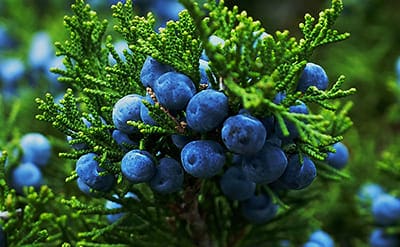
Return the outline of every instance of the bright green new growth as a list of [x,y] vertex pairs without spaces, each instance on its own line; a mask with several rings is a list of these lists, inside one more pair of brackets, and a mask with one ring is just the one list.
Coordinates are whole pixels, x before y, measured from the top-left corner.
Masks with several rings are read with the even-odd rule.
[[[285,149],[299,152],[322,161],[333,144],[343,139],[342,134],[353,124],[346,114],[352,104],[341,105],[335,100],[355,93],[354,89],[340,90],[345,78],[341,75],[326,92],[311,87],[304,94],[296,91],[296,84],[302,70],[316,48],[326,44],[344,40],[349,34],[341,34],[331,28],[342,9],[342,1],[332,0],[332,7],[321,13],[318,20],[306,14],[304,24],[299,24],[305,38],[298,40],[289,36],[289,31],[277,32],[259,40],[264,29],[244,12],[240,13],[236,7],[231,10],[225,7],[223,1],[218,4],[211,0],[205,5],[206,12],[191,0],[181,0],[188,10],[181,12],[179,21],[168,23],[165,29],[155,31],[155,18],[151,13],[145,17],[136,16],[130,0],[113,6],[114,28],[127,42],[132,53],[124,52],[126,61],[122,61],[113,47],[111,36],[107,36],[107,21],[101,19],[81,0],[77,0],[72,7],[74,15],[65,17],[64,24],[69,32],[69,40],[56,43],[57,55],[64,56],[65,70],[53,69],[70,88],[59,103],[55,103],[52,95],[48,94],[42,99],[37,99],[41,113],[37,118],[50,123],[64,134],[72,137],[70,144],[85,143],[88,149],[80,150],[70,150],[60,156],[74,160],[87,153],[93,152],[99,155],[100,166],[108,173],[115,174],[119,177],[117,187],[111,192],[118,194],[120,198],[128,191],[134,192],[140,199],[140,203],[129,203],[125,199],[114,199],[109,193],[93,192],[101,197],[121,203],[123,207],[117,210],[107,210],[101,206],[75,198],[62,201],[81,214],[88,215],[87,224],[96,227],[85,228],[69,243],[81,246],[156,246],[160,244],[189,246],[193,243],[203,246],[212,241],[219,246],[256,246],[287,237],[283,234],[294,226],[289,217],[297,217],[299,225],[307,215],[301,210],[317,193],[310,193],[309,197],[290,192],[277,196],[266,186],[260,186],[259,190],[269,194],[282,206],[279,215],[271,222],[262,226],[245,225],[235,213],[239,207],[238,203],[227,200],[220,192],[215,180],[202,181],[192,178],[187,179],[183,192],[166,197],[155,194],[145,185],[130,185],[120,175],[120,162],[124,154],[112,137],[112,108],[116,101],[125,95],[135,93],[143,95],[147,92],[140,82],[140,71],[146,56],[151,56],[160,62],[166,64],[187,75],[198,85],[200,77],[198,68],[200,56],[203,48],[210,60],[209,64],[218,81],[212,81],[212,87],[223,90],[229,97],[232,113],[244,107],[258,117],[274,116],[285,134],[289,134],[284,120],[292,121],[300,133],[300,140]],[[191,135],[188,130],[165,110],[158,106],[143,102],[149,109],[151,116],[160,126],[150,126],[138,121],[129,123],[139,128],[140,149],[145,149],[154,155],[159,150],[170,150],[172,155],[176,155],[168,136],[175,133]],[[323,107],[321,111],[311,111],[309,115],[289,113],[289,106],[294,104],[297,100]],[[326,166],[320,162],[317,171],[323,178],[337,180],[348,176]],[[127,212],[125,216],[111,225],[98,218],[104,214]],[[225,40],[224,46],[213,46],[208,41],[209,36],[214,34]],[[285,91],[287,97],[279,106],[272,101],[276,94]],[[118,62],[114,65],[109,65],[108,53]],[[89,129],[83,122],[82,116],[93,124]],[[73,172],[67,181],[74,180],[78,176]]]

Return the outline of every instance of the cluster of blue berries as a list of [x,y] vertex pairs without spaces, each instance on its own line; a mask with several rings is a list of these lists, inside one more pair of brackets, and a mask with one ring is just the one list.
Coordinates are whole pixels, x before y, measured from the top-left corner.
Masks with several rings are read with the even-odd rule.
[[[38,85],[39,82],[44,81],[48,81],[48,86],[53,92],[57,92],[61,90],[62,86],[57,79],[57,75],[49,71],[50,69],[54,67],[62,69],[64,66],[62,62],[63,57],[55,57],[54,52],[53,45],[50,37],[46,31],[40,31],[33,34],[27,56],[26,57],[12,57],[0,55],[0,79],[2,90],[2,94],[6,99],[10,99],[16,95],[21,88],[22,82],[29,81],[29,85],[24,85],[25,87]],[[0,26],[0,52],[4,50],[5,53],[10,51],[10,49],[18,49],[18,42],[11,37],[7,32],[6,28]]]
[[23,194],[23,187],[32,186],[37,189],[44,184],[43,175],[40,169],[47,165],[50,159],[51,155],[51,145],[48,139],[44,135],[35,132],[31,132],[24,135],[20,140],[20,145],[22,152],[22,157],[19,165],[12,169],[11,174],[11,185],[18,193]]
[[[236,113],[230,109],[229,98],[221,91],[213,88],[208,75],[210,74],[207,60],[200,59],[199,66],[201,80],[197,86],[188,76],[178,72],[170,66],[161,63],[149,56],[145,60],[140,75],[141,83],[147,90],[145,96],[133,93],[125,96],[118,100],[113,107],[112,118],[115,128],[111,136],[125,153],[122,159],[120,169],[125,179],[134,184],[147,183],[153,191],[162,194],[174,193],[183,189],[185,173],[200,179],[217,177],[222,193],[231,200],[240,201],[242,215],[250,222],[258,224],[265,223],[277,214],[278,208],[269,194],[256,192],[257,185],[269,185],[274,189],[284,189],[299,190],[308,187],[316,178],[316,168],[313,160],[303,154],[284,152],[284,145],[294,141],[299,135],[294,125],[288,121],[289,136],[284,136],[273,116],[267,116],[261,119],[254,116],[248,111],[243,109]],[[177,123],[176,132],[167,137],[175,146],[176,152],[170,153],[170,148],[166,150],[159,150],[139,148],[140,132],[136,125],[131,125],[130,121],[143,123],[152,126],[160,126],[162,118],[148,108],[156,104],[165,114]],[[88,153],[79,158],[76,164],[79,189],[90,195],[91,189],[110,192],[116,181],[115,175],[105,173],[99,165],[98,154]],[[310,85],[324,91],[328,85],[328,79],[322,67],[308,62],[301,76],[298,85],[298,91],[305,91]],[[329,153],[325,163],[341,170],[348,162],[349,154],[345,145],[339,142],[334,145],[335,153]],[[308,114],[307,106],[300,101],[299,104],[289,107],[292,112]],[[285,93],[279,93],[274,102],[280,104],[285,97]],[[91,122],[83,120],[88,128]]]
[[373,231],[370,236],[369,242],[371,247],[394,247],[400,245],[400,239],[398,234],[390,234],[385,231],[385,228],[397,225],[400,221],[400,199],[390,194],[386,193],[382,187],[373,183],[365,184],[360,190],[358,196],[361,203],[366,206],[371,210],[372,214],[376,227]]

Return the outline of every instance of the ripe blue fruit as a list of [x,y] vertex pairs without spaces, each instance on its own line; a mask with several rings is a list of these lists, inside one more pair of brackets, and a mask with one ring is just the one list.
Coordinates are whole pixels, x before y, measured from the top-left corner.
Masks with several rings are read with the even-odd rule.
[[80,179],[86,184],[90,187],[96,190],[103,191],[109,191],[113,186],[115,182],[115,178],[112,174],[100,175],[99,173],[104,171],[99,165],[98,161],[96,160],[97,156],[95,153],[89,153],[84,155],[83,155],[77,160],[76,165],[76,171]]
[[348,162],[349,157],[349,153],[347,148],[343,143],[339,142],[333,145],[333,148],[337,151],[334,153],[329,152],[326,161],[329,165],[337,169],[343,169],[346,165]]
[[23,187],[29,186],[33,186],[36,190],[37,189],[43,184],[43,177],[41,172],[39,168],[34,164],[30,162],[29,162],[18,165],[14,170],[13,170],[11,175],[12,185],[13,187],[17,192],[22,194],[23,190]]
[[381,195],[385,193],[385,192],[381,186],[377,184],[373,183],[369,183],[362,186],[358,193],[358,197],[361,202],[364,203],[370,203],[375,200]]
[[326,90],[329,82],[328,77],[324,69],[320,66],[316,64],[312,63],[307,63],[302,73],[298,82],[297,89],[298,91],[305,92],[310,86],[314,86],[321,90]]
[[[149,111],[147,107],[143,104],[142,103],[140,110],[140,116],[142,121],[147,124],[155,126],[157,125],[156,121],[149,115]],[[149,95],[145,95],[147,96],[143,99],[148,102],[152,105],[154,105],[154,101],[152,99]]]
[[198,93],[191,98],[187,106],[186,111],[186,120],[189,127],[195,131],[203,133],[210,131],[214,129],[220,125],[228,115],[229,106],[228,103],[228,97],[224,93],[211,89],[207,89]]
[[170,71],[173,71],[173,68],[167,65],[160,63],[152,57],[148,56],[145,61],[141,70],[140,76],[140,80],[141,80],[143,86],[148,87],[150,87],[154,89],[154,84],[157,79],[163,74]]
[[247,114],[237,114],[239,115],[232,116],[228,118],[224,121],[221,133],[222,140],[226,147],[231,151],[240,154],[244,154],[246,155],[253,154],[261,150],[265,142],[266,137],[267,133],[265,128],[262,123],[258,119]]
[[255,195],[251,197],[251,198],[247,200],[242,202],[241,207],[241,212],[245,219],[254,224],[262,224],[267,222],[277,215],[278,205],[274,204],[269,196],[262,194],[260,195]]
[[15,82],[20,79],[21,79],[24,74],[25,70],[25,67],[23,63],[20,59],[14,58],[11,58],[7,59],[2,59],[1,63],[0,64],[0,79],[3,83],[3,87],[11,87],[15,86]]
[[129,147],[133,147],[138,146],[138,143],[129,138],[129,136],[125,133],[121,131],[117,130],[114,130],[112,133],[112,137],[123,150],[126,151],[130,150]]
[[154,85],[153,89],[156,95],[158,102],[169,110],[173,111],[177,111],[185,109],[186,105],[196,92],[195,86],[189,77],[183,74],[176,72],[167,72],[160,76],[156,81]]
[[397,247],[400,245],[400,241],[398,236],[396,235],[392,235],[385,233],[383,229],[379,228],[375,228],[377,229],[374,229],[370,236],[369,241],[370,246],[373,247]]
[[242,164],[243,170],[246,175],[248,179],[256,183],[270,183],[276,181],[284,172],[288,164],[286,156],[283,150],[279,147],[267,141],[260,151],[253,155],[243,157]]
[[303,247],[323,247],[323,246],[315,242],[308,242],[304,244]]
[[317,246],[326,247],[334,247],[334,242],[330,235],[327,233],[321,230],[318,230],[314,232],[310,235],[309,241],[312,242],[320,244]]
[[155,163],[154,163],[152,155],[149,152],[137,149],[134,149],[125,154],[121,162],[121,172],[130,182],[135,183],[148,182],[154,175],[156,171]]
[[[282,131],[278,123],[276,125],[275,130],[278,137],[284,140],[291,140],[299,137],[299,134],[297,129],[294,123],[287,120],[285,120],[286,126],[289,132],[289,134],[288,136],[284,136]],[[299,104],[294,105],[289,107],[289,112],[303,114],[309,114],[307,106],[302,102],[296,102]]]
[[306,156],[302,155],[303,161],[301,164],[300,156],[297,154],[290,156],[287,167],[283,174],[279,179],[279,182],[283,185],[288,189],[298,190],[303,189],[309,186],[314,180],[316,176],[316,168],[312,160]]
[[208,178],[213,176],[217,174],[222,168],[225,163],[226,158],[222,146],[218,143],[214,141],[208,140],[198,140],[190,142],[184,146],[181,152],[181,160],[184,170],[188,173],[195,177],[202,178]]
[[127,124],[127,121],[131,120],[132,121],[141,121],[140,114],[140,110],[142,103],[142,96],[135,94],[130,94],[125,96],[117,101],[113,108],[112,115],[113,123],[117,129],[126,133],[129,134],[135,133],[138,129]]
[[163,158],[159,160],[159,164],[156,168],[156,172],[152,179],[151,179],[149,183],[151,188],[156,192],[164,194],[171,193],[179,191],[182,187],[184,179],[184,173],[182,167],[180,163],[174,159],[170,158]]
[[171,137],[173,143],[177,148],[181,149],[188,143],[193,140],[190,137],[182,135],[176,134],[172,134]]
[[374,219],[376,223],[380,225],[387,226],[393,224],[399,220],[400,220],[400,200],[397,198],[389,194],[383,194],[378,197],[372,202],[372,214]]
[[[109,214],[106,216],[108,221],[111,223],[114,223],[126,214],[125,212],[120,212],[122,213],[110,214]],[[122,205],[116,202],[109,200],[107,200],[105,204],[106,209],[118,209],[122,207]],[[129,192],[123,197],[126,198],[131,198],[137,201],[140,201],[136,194],[132,193],[133,192]],[[116,194],[113,195],[114,198],[118,198]]]
[[51,156],[51,145],[48,139],[44,135],[37,133],[31,132],[33,133],[28,133],[23,136],[20,141],[20,145],[22,149],[23,153],[22,160],[24,162],[31,162],[39,166],[43,166],[47,164]]
[[47,64],[49,60],[50,61],[53,56],[53,47],[51,39],[47,32],[43,31],[39,32],[38,32],[32,37],[31,44],[28,56],[28,61],[30,65],[33,69],[39,69],[43,70],[47,68]]
[[251,198],[254,194],[256,187],[255,183],[247,179],[241,167],[237,166],[231,166],[225,171],[220,180],[220,186],[223,193],[227,197],[232,200],[237,200],[242,201]]

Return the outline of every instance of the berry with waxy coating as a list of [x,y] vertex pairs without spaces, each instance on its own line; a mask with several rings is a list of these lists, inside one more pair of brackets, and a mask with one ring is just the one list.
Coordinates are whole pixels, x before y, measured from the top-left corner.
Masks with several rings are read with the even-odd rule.
[[329,165],[337,169],[343,169],[346,165],[348,162],[349,157],[349,153],[347,148],[343,143],[339,142],[333,145],[333,148],[337,151],[334,153],[329,152],[326,161]]
[[195,177],[202,178],[208,178],[213,176],[217,174],[222,168],[225,163],[226,158],[222,146],[217,142],[209,140],[197,140],[190,142],[184,146],[181,152],[181,160],[184,170],[188,173]]
[[[291,140],[299,137],[299,134],[297,129],[294,123],[287,120],[285,120],[285,123],[287,128],[289,132],[289,134],[288,136],[284,136],[284,135],[278,123],[276,126],[275,130],[278,137],[284,140]],[[309,114],[307,106],[302,102],[296,102],[299,104],[294,105],[289,107],[289,112],[303,114]]]
[[156,81],[153,87],[157,99],[160,104],[165,107],[169,110],[173,111],[177,111],[185,109],[189,101],[193,96],[196,92],[195,86],[191,79],[187,76],[183,74],[176,72],[167,72],[160,76]]
[[287,167],[283,174],[279,179],[279,182],[284,185],[288,189],[299,190],[308,187],[314,180],[316,176],[316,168],[312,160],[307,157],[303,155],[303,161],[301,164],[300,156],[297,154],[290,156]]
[[41,69],[43,70],[47,68],[47,64],[49,60],[50,61],[53,56],[53,47],[51,39],[47,32],[43,31],[39,32],[37,32],[32,38],[31,44],[29,52],[28,59],[30,66],[34,69]]
[[329,82],[328,77],[324,69],[320,66],[316,64],[312,63],[307,63],[302,73],[298,82],[297,90],[303,92],[305,92],[310,86],[314,86],[321,90],[326,90]]
[[318,246],[325,247],[334,247],[334,242],[330,235],[327,233],[321,230],[318,230],[314,232],[310,235],[309,241],[312,242],[319,244]]
[[143,150],[135,149],[125,154],[121,162],[121,172],[130,182],[134,183],[149,182],[154,175],[156,171],[155,163],[154,163],[152,155],[148,152]]
[[324,247],[319,244],[315,242],[308,242],[304,244],[303,247]]
[[181,149],[192,140],[190,137],[182,135],[176,134],[172,134],[171,137],[173,143],[177,148]]
[[203,133],[210,131],[214,129],[220,125],[228,115],[229,106],[228,103],[228,97],[224,93],[211,89],[207,89],[198,93],[191,98],[187,106],[186,111],[186,120],[189,127],[195,131]]
[[160,63],[152,57],[148,56],[145,61],[141,70],[140,77],[141,83],[142,81],[143,86],[148,87],[154,88],[154,84],[157,79],[163,74],[167,72],[173,71],[173,68],[167,65]]
[[115,182],[115,177],[111,174],[102,175],[99,173],[104,171],[99,165],[98,161],[96,160],[97,156],[95,153],[89,153],[84,155],[83,155],[77,160],[76,165],[76,172],[81,180],[91,188],[101,191],[109,191],[113,186]]
[[138,146],[138,143],[129,138],[129,136],[125,133],[119,130],[114,130],[112,133],[112,137],[123,150],[127,151],[129,146]]
[[220,187],[223,193],[227,197],[232,200],[240,200],[238,201],[246,200],[253,196],[255,192],[256,187],[255,183],[247,179],[241,167],[235,166],[230,166],[225,172],[222,176],[220,180]]
[[397,247],[400,245],[400,241],[399,237],[395,235],[391,235],[384,232],[384,230],[380,228],[375,228],[377,229],[374,229],[370,236],[369,241],[370,246],[373,247]]
[[375,221],[377,223],[380,225],[386,226],[391,225],[400,220],[400,200],[397,198],[389,194],[383,194],[378,197],[372,202],[372,214]]
[[[109,214],[106,216],[108,221],[111,223],[114,223],[126,214],[125,212],[120,212],[122,213],[110,214]],[[116,202],[109,200],[107,200],[105,204],[106,209],[118,209],[122,207],[122,205]],[[132,193],[133,192],[129,192],[123,197],[126,198],[131,198],[137,201],[140,201],[136,194]],[[117,198],[117,196],[115,193],[112,197]]]
[[222,140],[227,148],[231,151],[240,154],[244,154],[246,155],[253,154],[261,150],[265,142],[267,132],[261,121],[258,120],[258,119],[247,114],[237,114],[239,115],[232,116],[228,118],[224,121],[221,133]]
[[12,185],[15,190],[19,193],[23,193],[23,187],[32,186],[36,189],[38,189],[43,183],[44,185],[42,173],[39,168],[34,164],[30,162],[29,162],[18,165],[14,170],[13,170],[11,175]]
[[149,183],[151,188],[155,191],[163,194],[172,193],[180,190],[182,187],[184,179],[184,173],[182,167],[180,163],[174,159],[170,158],[163,158],[159,161],[159,165],[156,168],[155,174]]
[[245,219],[254,224],[261,224],[265,223],[273,218],[277,213],[278,205],[274,204],[269,196],[262,194],[260,195],[255,195],[251,197],[251,198],[247,200],[242,202],[241,207],[241,212]]
[[39,166],[43,166],[47,164],[51,156],[51,145],[48,139],[43,135],[39,133],[31,132],[33,133],[28,133],[23,136],[20,141],[20,145],[22,149],[23,153],[22,162],[31,162]]
[[362,186],[358,193],[358,197],[361,202],[364,203],[369,203],[376,200],[379,196],[384,194],[385,192],[381,186],[377,184],[373,183],[369,183]]
[[141,121],[140,114],[140,110],[142,103],[142,96],[135,94],[130,94],[125,96],[117,101],[113,108],[112,117],[115,127],[119,130],[129,134],[135,133],[138,129],[127,124],[127,121]]
[[246,175],[248,179],[256,183],[270,183],[276,181],[284,172],[287,166],[288,161],[284,152],[281,148],[267,141],[260,151],[253,155],[243,157],[242,164],[243,170]]

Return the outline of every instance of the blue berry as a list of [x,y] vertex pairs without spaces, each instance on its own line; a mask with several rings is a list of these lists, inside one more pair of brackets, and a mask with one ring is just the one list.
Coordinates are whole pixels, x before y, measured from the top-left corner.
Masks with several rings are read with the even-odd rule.
[[18,165],[12,172],[12,183],[13,187],[17,192],[22,194],[23,190],[23,187],[29,186],[33,186],[36,190],[37,189],[43,184],[43,178],[42,174],[40,170],[35,164],[29,162]]
[[371,247],[397,247],[400,245],[400,241],[397,235],[394,235],[386,234],[383,229],[377,228],[378,229],[374,229],[370,236],[369,243]]
[[182,187],[184,179],[184,175],[182,167],[180,163],[174,159],[170,158],[162,158],[159,162],[159,164],[156,169],[156,172],[154,176],[150,181],[150,187],[155,191],[162,194],[171,193],[179,191]]
[[329,82],[328,77],[326,73],[322,67],[316,64],[312,63],[307,63],[302,73],[298,82],[297,90],[303,92],[305,92],[310,86],[314,86],[321,90],[326,90]]
[[177,72],[167,72],[160,76],[156,81],[153,89],[156,95],[158,102],[169,110],[173,111],[177,111],[185,109],[186,105],[196,92],[195,86],[191,79],[185,75]]
[[[126,41],[124,40],[120,40],[115,43],[114,42],[114,47],[116,52],[121,60],[124,62],[126,62],[126,59],[124,54],[124,50],[125,50],[129,53],[131,53],[131,52]],[[117,61],[116,60],[110,53],[108,59],[108,60],[111,65],[115,65]]]
[[[109,214],[106,216],[108,221],[111,223],[113,223],[120,219],[121,218],[127,213],[123,212],[120,212],[122,213],[110,214]],[[112,210],[113,209],[118,209],[122,207],[122,205],[116,202],[109,200],[107,200],[105,204],[106,209]],[[131,198],[137,201],[140,201],[136,194],[132,193],[133,192],[129,192],[123,197],[126,198]],[[114,198],[118,198],[116,194],[113,195]]]
[[170,20],[178,20],[178,14],[184,9],[183,5],[176,0],[158,0],[153,4],[154,6],[154,11],[161,20],[159,20],[163,23],[164,23]]
[[[295,124],[287,120],[285,120],[286,126],[289,132],[289,134],[288,136],[284,136],[282,131],[278,123],[277,122],[275,130],[278,137],[284,140],[291,140],[299,137],[299,134]],[[289,112],[303,114],[309,114],[307,106],[302,102],[299,102],[299,104],[295,105],[289,107]]]
[[286,156],[283,150],[279,147],[271,143],[267,142],[261,150],[255,154],[250,156],[244,156],[242,162],[243,170],[246,175],[248,179],[256,183],[270,183],[276,181],[284,172],[288,164]]
[[303,155],[303,163],[300,162],[300,157],[297,153],[289,158],[288,164],[286,169],[283,174],[279,179],[279,182],[284,185],[288,189],[299,190],[308,187],[314,180],[316,176],[316,168],[312,160],[307,157]]
[[15,46],[15,41],[11,38],[5,26],[1,25],[0,28],[0,49],[8,49],[13,48],[14,44]]
[[374,219],[376,223],[380,225],[387,226],[393,224],[399,220],[400,220],[400,200],[397,198],[389,194],[382,194],[382,195],[376,198],[372,203],[372,214]]
[[250,198],[254,195],[256,187],[255,183],[247,179],[241,167],[235,166],[231,166],[225,171],[220,180],[220,186],[223,193],[227,197],[232,200],[237,200],[241,201],[246,200]]
[[181,149],[188,143],[193,140],[190,137],[182,135],[176,134],[172,134],[171,137],[173,143],[177,148]]
[[148,56],[145,61],[140,74],[140,79],[142,83],[143,86],[148,87],[154,88],[155,81],[163,74],[167,72],[173,71],[173,68],[167,65],[162,64],[157,61],[153,58],[149,56]]
[[51,145],[47,138],[43,135],[39,133],[28,133],[23,136],[20,141],[20,145],[22,149],[23,153],[22,158],[23,162],[31,162],[39,166],[43,166],[47,164],[51,156]]
[[0,68],[0,78],[3,83],[4,87],[13,87],[15,86],[15,82],[22,78],[24,74],[25,70],[25,67],[23,63],[20,59],[14,58],[8,58],[10,59],[5,59],[1,61]]
[[323,246],[317,243],[313,242],[308,242],[304,244],[303,247],[323,247]]
[[91,188],[80,178],[79,177],[76,181],[78,187],[80,191],[87,195],[91,195],[91,191],[90,190]]
[[262,195],[255,195],[251,197],[251,198],[247,200],[242,202],[241,207],[241,212],[245,219],[254,224],[262,224],[267,222],[273,218],[277,214],[278,206],[272,202],[272,200],[269,196],[261,194]]
[[199,84],[203,85],[207,85],[207,88],[211,88],[211,83],[208,76],[208,72],[206,71],[210,71],[210,68],[208,64],[208,61],[201,59],[200,58],[199,63],[200,76],[200,80]]
[[66,69],[64,64],[63,63],[64,57],[60,56],[56,57],[54,57],[49,61],[45,70],[45,74],[47,78],[52,84],[55,88],[55,89],[59,89],[62,85],[58,80],[59,74],[54,73],[50,71],[50,69],[55,68],[64,70]]
[[184,170],[188,173],[195,177],[202,178],[208,178],[213,176],[217,174],[221,170],[225,163],[225,157],[224,152],[222,146],[218,143],[214,141],[206,140],[197,140],[190,142],[184,146],[181,152],[181,159]]
[[238,114],[230,117],[224,121],[221,133],[222,140],[225,145],[230,151],[240,154],[244,154],[246,155],[253,154],[261,150],[265,142],[267,132],[261,121],[256,118],[246,114]]
[[347,148],[343,143],[339,142],[333,145],[333,148],[337,151],[334,153],[329,152],[326,161],[329,165],[337,169],[343,169],[346,165],[348,162],[349,157],[349,153]]
[[47,64],[49,60],[50,61],[53,56],[53,45],[50,37],[47,32],[41,31],[43,32],[37,32],[32,38],[31,44],[29,52],[28,59],[29,63],[33,69],[39,69],[43,70],[47,68]]
[[83,155],[77,160],[76,165],[76,172],[81,180],[91,188],[101,191],[109,191],[113,186],[115,182],[115,178],[112,174],[100,175],[99,173],[104,171],[99,165],[98,161],[96,160],[97,156],[95,153],[89,153],[84,155]]
[[[149,111],[147,107],[143,104],[142,103],[140,110],[140,116],[142,121],[147,124],[155,126],[157,125],[157,122],[149,115]],[[149,95],[145,95],[147,96],[143,99],[148,102],[152,105],[154,105],[154,101],[152,99]]]
[[377,184],[372,183],[368,183],[368,184],[363,185],[358,193],[358,197],[361,202],[364,203],[371,203],[371,202],[376,200],[379,196],[384,194],[385,192],[382,187]]
[[334,242],[332,238],[331,238],[329,234],[321,230],[316,230],[318,231],[313,232],[310,237],[309,240],[311,242],[317,243],[322,247],[334,247]]
[[125,154],[121,162],[121,172],[130,182],[135,183],[147,182],[151,180],[155,173],[156,169],[153,159],[152,155],[146,151],[135,149]]
[[136,133],[137,129],[134,127],[127,124],[127,121],[141,121],[140,114],[140,110],[142,103],[142,96],[135,94],[130,94],[125,96],[117,101],[113,108],[112,117],[115,127],[119,130],[128,134]]
[[117,130],[114,130],[112,133],[112,137],[123,150],[128,151],[129,147],[139,146],[138,145],[138,143],[129,138],[129,136],[125,133],[121,131]]
[[198,93],[191,98],[187,106],[186,111],[186,120],[189,127],[195,131],[203,133],[210,131],[218,127],[224,120],[228,115],[229,106],[228,103],[228,97],[224,93],[211,89],[207,89]]

